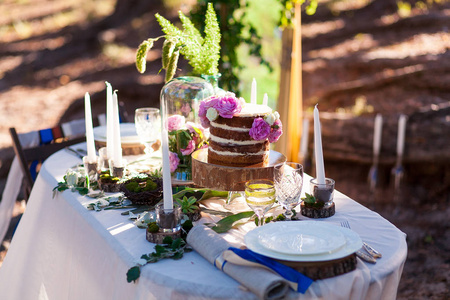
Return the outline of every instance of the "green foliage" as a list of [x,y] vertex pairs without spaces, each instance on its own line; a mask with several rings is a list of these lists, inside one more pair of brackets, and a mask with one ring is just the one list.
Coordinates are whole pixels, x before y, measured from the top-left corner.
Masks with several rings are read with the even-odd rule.
[[139,45],[138,50],[136,56],[136,67],[137,69],[140,73],[144,73],[146,69],[146,58],[149,51],[153,46],[154,42],[154,39],[149,39],[144,41]]
[[[191,251],[192,249],[188,247],[186,242],[183,238],[171,239],[173,238],[168,236],[163,239],[163,244],[159,245],[155,245],[154,252],[147,254],[141,255],[141,260],[145,260],[145,264],[150,263],[156,263],[162,259],[169,258],[177,260],[182,258],[185,252]],[[139,278],[140,274],[140,266],[136,265],[128,270],[127,275],[127,282],[135,282]]]
[[129,283],[133,281],[134,283],[140,276],[140,268],[139,266],[135,266],[131,268],[130,268],[127,273],[127,282],[129,282]]
[[317,202],[315,197],[313,195],[306,193],[305,194],[306,197],[302,198],[305,204],[305,206],[313,208],[317,208],[319,209],[324,207],[325,203],[323,202]]
[[197,204],[196,206],[197,200],[194,196],[192,196],[188,198],[185,195],[182,199],[176,198],[175,199],[175,200],[181,207],[182,212],[185,213],[192,213],[199,209],[199,207]]
[[236,222],[243,219],[252,217],[255,213],[252,211],[246,211],[248,212],[243,212],[232,215],[229,216],[224,218],[217,222],[215,226],[211,229],[218,233],[222,233],[226,232],[231,229]]
[[212,6],[213,5],[209,5],[205,15],[205,37],[202,36],[199,30],[197,30],[191,20],[180,11],[179,16],[184,30],[179,29],[168,20],[157,13],[155,16],[165,34],[164,36],[143,41],[138,48],[136,56],[136,66],[139,72],[143,73],[146,68],[146,57],[148,52],[152,47],[154,42],[160,38],[165,38],[162,50],[162,69],[166,69],[166,82],[172,79],[175,75],[180,54],[185,57],[193,69],[192,73],[195,75],[216,75],[218,72],[218,63],[220,56],[220,42],[221,36],[216,14]]
[[[303,4],[307,1],[305,0],[281,0],[282,6],[283,4],[283,9],[281,12],[279,25],[284,28],[285,27],[287,27],[292,26],[294,17],[295,17],[295,4],[300,3],[298,4]],[[308,4],[305,8],[305,12],[309,15],[313,15],[316,12],[318,4],[318,0],[307,0]]]
[[157,233],[159,230],[159,226],[155,223],[157,222],[150,222],[147,227],[148,231],[152,233]]
[[[238,49],[240,45],[244,44],[248,46],[248,50],[250,55],[259,59],[260,63],[265,66],[270,70],[272,70],[271,66],[263,57],[261,53],[262,48],[261,44],[262,38],[258,33],[254,25],[246,18],[248,6],[248,2],[236,0],[222,1],[224,0],[199,0],[190,15],[194,23],[198,26],[202,26],[201,21],[207,10],[212,5],[217,11],[220,9],[218,16],[222,37],[221,45],[222,51],[219,63],[219,71],[222,75],[220,79],[221,85],[224,89],[236,92],[238,94],[240,81],[237,75],[244,67],[239,60]],[[239,10],[239,14],[235,13]]]

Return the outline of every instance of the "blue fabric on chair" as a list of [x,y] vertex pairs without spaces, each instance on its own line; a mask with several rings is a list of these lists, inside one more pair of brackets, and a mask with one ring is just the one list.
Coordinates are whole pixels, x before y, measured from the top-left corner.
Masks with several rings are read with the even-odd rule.
[[50,128],[46,129],[40,130],[39,131],[41,142],[41,144],[47,144],[53,141],[53,136],[52,129]]
[[271,258],[261,255],[252,251],[248,249],[240,249],[231,247],[227,250],[230,250],[241,258],[251,262],[259,264],[269,268],[277,273],[287,280],[297,284],[297,291],[301,293],[305,293],[306,291],[313,282],[313,280],[301,273],[290,267],[280,263]]

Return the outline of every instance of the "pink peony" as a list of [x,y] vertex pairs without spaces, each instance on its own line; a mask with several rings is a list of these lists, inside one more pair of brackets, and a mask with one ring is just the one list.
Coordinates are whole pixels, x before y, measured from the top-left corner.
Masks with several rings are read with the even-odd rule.
[[208,109],[208,108],[213,107],[215,106],[218,100],[217,96],[212,96],[204,100],[200,103],[199,109],[199,113],[198,113],[200,117],[206,117],[206,113]]
[[186,127],[189,131],[191,133],[195,134],[199,131],[203,133],[204,129],[200,124],[197,124],[193,122],[189,121],[185,123]]
[[195,142],[194,140],[190,140],[188,143],[188,144],[187,148],[183,149],[180,149],[181,153],[186,156],[186,155],[190,155],[195,149]]
[[212,96],[206,99],[201,102],[199,107],[199,111],[198,115],[199,115],[201,123],[204,128],[209,128],[210,126],[210,122],[206,116],[207,110],[210,108],[215,106],[218,100],[217,96]]
[[169,151],[169,156],[170,168],[170,172],[173,173],[177,168],[180,162],[180,160],[177,154]]
[[226,118],[232,118],[234,114],[236,114],[240,112],[242,108],[241,105],[241,101],[232,94],[224,94],[226,95],[220,97],[216,103],[214,107],[218,112],[221,117]]
[[267,139],[271,131],[271,128],[269,124],[265,122],[263,118],[259,117],[260,118],[256,118],[253,122],[252,127],[249,132],[250,136],[255,140],[262,140]]
[[175,115],[168,117],[167,122],[168,132],[181,129],[184,126],[185,122],[185,117],[180,115]]
[[203,128],[209,128],[210,126],[210,121],[205,117],[200,117],[200,121]]
[[282,124],[280,120],[278,120],[280,119],[276,120],[271,128],[270,133],[268,138],[270,143],[274,143],[278,141],[279,137],[283,134],[282,128]]

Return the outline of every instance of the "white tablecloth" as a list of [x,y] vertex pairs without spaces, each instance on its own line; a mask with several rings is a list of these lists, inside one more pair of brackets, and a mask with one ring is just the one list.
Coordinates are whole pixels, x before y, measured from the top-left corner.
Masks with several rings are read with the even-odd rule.
[[[66,152],[60,151],[52,156],[44,163],[34,187],[25,213],[20,222],[0,271],[0,299],[189,299],[255,299],[254,295],[244,289],[234,280],[218,270],[195,252],[187,253],[182,260],[165,260],[143,267],[140,279],[135,283],[127,283],[126,272],[142,254],[153,252],[153,245],[145,240],[145,230],[136,228],[119,210],[89,211],[82,205],[90,200],[68,190],[52,197],[52,190],[62,178],[66,170],[81,161]],[[290,299],[395,299],[407,252],[405,234],[379,215],[336,191],[335,197],[336,215],[321,221],[338,223],[343,220],[348,220],[354,230],[364,240],[383,253],[383,257],[374,266],[358,260],[358,265],[355,271],[336,277],[314,282],[305,295],[291,292]],[[245,231],[253,228],[254,224],[248,224],[223,236],[236,244],[242,242]],[[306,192],[310,188],[305,184]]]

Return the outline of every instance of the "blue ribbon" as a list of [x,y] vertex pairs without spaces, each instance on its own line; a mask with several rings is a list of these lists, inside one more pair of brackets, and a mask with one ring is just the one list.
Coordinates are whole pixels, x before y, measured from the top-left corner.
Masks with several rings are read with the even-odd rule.
[[276,261],[271,258],[258,254],[248,249],[240,249],[231,247],[227,250],[230,250],[240,257],[246,260],[263,265],[269,268],[277,273],[287,280],[298,284],[297,292],[305,293],[306,291],[313,282],[313,280],[301,273],[292,268],[280,263]]

